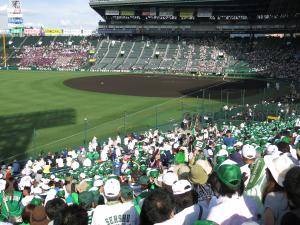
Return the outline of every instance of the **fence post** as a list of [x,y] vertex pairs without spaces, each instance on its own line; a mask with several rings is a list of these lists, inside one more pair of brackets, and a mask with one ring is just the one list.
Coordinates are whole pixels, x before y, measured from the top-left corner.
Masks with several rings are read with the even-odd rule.
[[229,99],[229,92],[227,90],[226,95],[226,104],[228,107]]
[[87,120],[88,122],[87,118],[84,118],[84,145],[88,144],[87,143]]
[[124,116],[123,120],[124,118],[123,122],[124,132],[124,137],[126,134],[126,111],[124,111]]
[[181,98],[181,110],[183,116],[184,109],[183,100]]
[[220,99],[221,105],[223,105],[223,96],[222,87],[221,89],[221,101]]
[[205,94],[205,90],[203,88],[202,95],[202,109],[204,112],[205,107],[204,109],[204,102]]
[[158,127],[158,118],[157,107],[155,107],[155,124],[156,130]]

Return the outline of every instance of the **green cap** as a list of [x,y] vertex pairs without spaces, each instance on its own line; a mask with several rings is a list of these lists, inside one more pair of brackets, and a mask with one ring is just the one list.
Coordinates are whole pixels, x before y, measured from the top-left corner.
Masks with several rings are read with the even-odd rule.
[[238,190],[242,181],[242,174],[240,168],[237,164],[222,164],[217,168],[216,172],[218,177],[222,183],[223,183],[229,188],[233,190]]
[[216,159],[216,164],[219,165],[227,159],[227,156],[225,155],[221,156],[217,156]]
[[281,142],[283,142],[289,144],[290,142],[290,138],[286,136],[284,136],[281,138]]
[[148,185],[149,181],[149,177],[144,175],[142,176],[140,176],[138,180],[138,183],[142,185]]
[[140,166],[140,170],[142,173],[146,173],[147,167],[147,166],[143,164],[143,165]]
[[133,198],[133,189],[128,185],[122,185],[121,188],[120,192],[122,197],[126,199],[131,198]]
[[175,164],[181,164],[185,163],[185,155],[183,151],[178,152],[175,156]]
[[79,193],[78,198],[79,203],[82,204],[87,205],[92,204],[94,200],[94,196],[92,192],[86,191]]
[[30,203],[31,204],[37,206],[43,205],[41,204],[43,203],[41,198],[36,198],[36,197],[32,199]]
[[58,190],[56,194],[58,196],[56,197],[63,198],[65,197],[65,191],[63,189],[59,189],[61,190]]
[[208,220],[199,220],[195,221],[192,225],[218,225],[218,224],[212,221]]
[[160,174],[158,170],[151,170],[149,174],[150,177],[157,178],[159,175]]

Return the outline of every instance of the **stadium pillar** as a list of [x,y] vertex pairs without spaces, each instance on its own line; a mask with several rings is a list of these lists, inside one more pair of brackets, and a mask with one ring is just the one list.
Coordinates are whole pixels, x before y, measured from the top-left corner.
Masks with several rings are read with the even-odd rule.
[[3,39],[2,37],[3,43],[3,54],[4,66],[6,67],[7,66],[6,53],[6,38],[5,34],[2,34]]

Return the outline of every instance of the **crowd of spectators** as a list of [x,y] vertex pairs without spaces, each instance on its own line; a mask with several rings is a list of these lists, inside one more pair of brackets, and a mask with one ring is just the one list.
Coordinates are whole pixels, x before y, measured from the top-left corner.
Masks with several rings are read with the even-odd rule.
[[[127,68],[130,70],[147,70],[159,72],[202,73],[224,74],[233,72],[240,73],[256,73],[266,77],[287,78],[294,78],[298,79],[300,69],[299,56],[298,39],[270,38],[257,38],[253,39],[241,38],[212,38],[186,39],[177,40],[167,39],[154,39],[140,40],[140,38],[108,40],[101,40],[102,43],[120,41],[117,49],[108,44],[97,45],[99,49],[94,49],[95,53],[94,58],[99,59],[95,62],[102,64],[99,68],[104,69],[112,67],[111,63],[106,64],[103,62],[120,62],[121,64],[117,64],[115,68]],[[19,48],[15,49],[14,60],[10,60],[11,66],[15,65],[25,67],[33,66],[47,68],[61,68],[76,69],[84,67],[89,64],[88,59],[88,52],[91,48],[93,40],[87,39],[82,40],[79,44],[64,42],[57,42],[53,41],[48,44],[38,44],[24,45]],[[122,50],[126,52],[125,56],[121,54]],[[96,64],[93,68],[98,68]]]
[[218,125],[211,121],[205,125],[200,125],[198,116],[193,117],[187,114],[182,122],[181,126],[165,132],[150,129],[140,134],[131,133],[123,137],[109,138],[101,145],[95,136],[87,146],[76,149],[67,149],[61,152],[52,153],[29,160],[22,166],[17,160],[10,164],[2,163],[1,168],[0,190],[1,224],[19,224],[42,225],[46,224],[63,225],[83,225],[122,224],[132,225],[165,224],[191,225],[206,224],[234,225],[259,224],[271,225],[299,224],[300,191],[300,119],[292,119],[269,122],[244,122],[235,126],[228,124]]
[[64,42],[52,42],[47,45],[43,45],[43,43],[39,43],[35,44],[22,46],[20,49],[15,50],[15,54],[14,57],[17,63],[16,66],[21,67],[28,67],[47,68],[58,69],[62,68],[67,69],[79,69],[83,67],[87,63],[88,57],[88,52],[91,48],[90,42],[89,44],[87,40],[81,40],[79,44],[74,44],[71,42],[66,41]]

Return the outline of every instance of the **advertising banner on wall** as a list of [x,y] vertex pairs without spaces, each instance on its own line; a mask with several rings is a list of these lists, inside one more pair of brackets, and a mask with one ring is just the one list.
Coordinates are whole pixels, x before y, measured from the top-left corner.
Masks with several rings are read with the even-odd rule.
[[208,17],[208,18],[212,16],[212,8],[198,8],[197,13],[197,17]]
[[160,8],[159,11],[159,16],[173,16],[174,14],[174,9],[172,8]]
[[134,16],[135,14],[134,10],[126,9],[122,10],[120,12],[121,17],[122,16]]
[[37,28],[26,28],[25,26],[24,31],[24,35],[29,36],[39,36],[41,33],[41,29]]
[[63,30],[58,28],[44,28],[44,34],[47,36],[52,36],[61,35],[63,34]]
[[105,11],[105,15],[114,16],[116,15],[117,17],[119,14],[119,10],[117,9],[106,9]]

